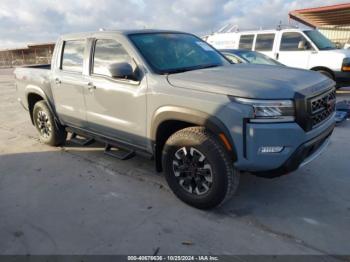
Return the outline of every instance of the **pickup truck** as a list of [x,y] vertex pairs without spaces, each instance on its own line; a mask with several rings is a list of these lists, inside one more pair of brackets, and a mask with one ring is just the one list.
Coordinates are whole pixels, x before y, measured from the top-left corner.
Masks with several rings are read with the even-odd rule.
[[170,188],[178,198],[192,206],[203,209],[213,208],[231,197],[238,187],[240,174],[248,173],[270,178],[289,173],[306,164],[318,156],[326,147],[334,127],[335,105],[335,82],[316,72],[268,65],[232,64],[214,48],[194,35],[175,31],[149,30],[105,31],[64,35],[56,43],[51,65],[16,68],[14,73],[19,100],[29,114],[42,142],[54,146],[62,145],[66,141],[67,132],[106,143],[106,150],[119,148],[123,154],[120,158],[125,159],[137,153],[147,156],[155,160],[156,171],[164,172]]

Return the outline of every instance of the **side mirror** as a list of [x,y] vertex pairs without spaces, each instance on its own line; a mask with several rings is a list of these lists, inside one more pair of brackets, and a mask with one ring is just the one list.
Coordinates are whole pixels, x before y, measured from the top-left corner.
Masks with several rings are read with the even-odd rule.
[[341,49],[342,48],[342,44],[340,42],[336,42],[335,45],[337,49]]
[[129,63],[125,62],[121,62],[123,63],[114,63],[109,65],[108,68],[109,73],[112,78],[121,78],[130,79],[134,78],[134,72],[132,67]]

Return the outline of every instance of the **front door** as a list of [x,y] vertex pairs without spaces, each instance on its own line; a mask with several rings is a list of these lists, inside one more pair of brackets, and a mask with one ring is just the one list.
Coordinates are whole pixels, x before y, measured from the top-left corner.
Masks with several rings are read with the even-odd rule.
[[94,132],[136,146],[144,148],[147,142],[146,137],[146,95],[147,85],[145,77],[141,79],[136,80],[121,78],[113,78],[108,69],[110,65],[118,63],[129,63],[136,71],[136,65],[131,57],[119,42],[114,39],[97,39],[94,43],[94,53],[92,60],[89,81],[89,87],[85,89],[86,110],[89,129]]
[[309,68],[309,62],[311,54],[314,51],[311,45],[305,37],[301,33],[297,32],[284,32],[281,37],[279,48],[279,50],[277,53],[277,60],[282,63],[288,66],[293,67],[307,69]]

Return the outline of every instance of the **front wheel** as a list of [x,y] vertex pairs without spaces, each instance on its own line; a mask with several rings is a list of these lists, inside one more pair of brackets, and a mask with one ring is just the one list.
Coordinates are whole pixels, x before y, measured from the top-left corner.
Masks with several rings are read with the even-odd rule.
[[40,140],[44,143],[53,146],[57,146],[62,144],[65,142],[67,134],[63,126],[56,122],[53,115],[50,110],[45,101],[39,101],[34,105],[33,114],[33,118],[34,124],[39,134]]
[[190,127],[179,131],[173,134],[167,141],[164,147],[163,154],[163,164],[165,171],[165,176],[169,186],[176,196],[186,203],[197,208],[203,209],[207,209],[215,207],[221,204],[231,197],[236,190],[239,182],[239,173],[233,168],[233,163],[224,147],[216,138],[203,127]]

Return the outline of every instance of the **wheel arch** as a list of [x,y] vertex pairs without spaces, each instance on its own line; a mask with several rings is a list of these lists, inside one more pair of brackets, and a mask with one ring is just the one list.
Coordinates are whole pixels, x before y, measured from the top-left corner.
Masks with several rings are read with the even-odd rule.
[[[227,150],[230,156],[234,160],[236,160],[236,151],[234,142],[232,139],[228,129],[219,118],[201,111],[183,107],[173,106],[165,106],[158,109],[153,116],[151,125],[150,136],[153,143],[153,148],[157,171],[162,171],[162,150],[166,141],[172,134],[181,129],[191,126],[204,126],[211,132],[214,134]],[[230,146],[230,151],[228,148],[227,142]],[[223,134],[225,138],[221,138]]]
[[331,74],[333,78],[333,80],[335,79],[335,75],[333,71],[333,70],[330,69],[326,67],[322,66],[317,66],[312,68],[309,70],[318,71],[325,71]]
[[44,91],[37,87],[33,87],[35,86],[26,89],[26,96],[28,108],[32,124],[34,124],[33,117],[33,111],[35,103],[42,100],[46,102],[50,110],[54,116],[55,120],[59,122],[57,123],[61,123],[53,107],[48,98],[44,92]]

